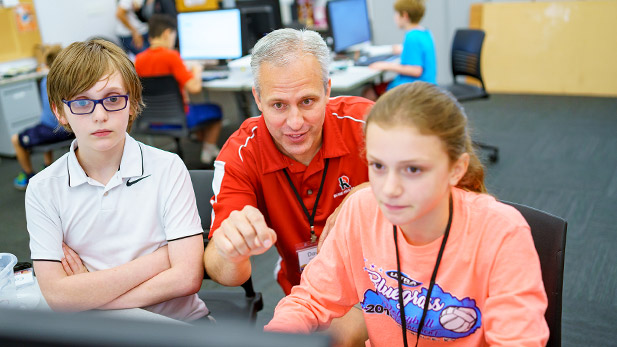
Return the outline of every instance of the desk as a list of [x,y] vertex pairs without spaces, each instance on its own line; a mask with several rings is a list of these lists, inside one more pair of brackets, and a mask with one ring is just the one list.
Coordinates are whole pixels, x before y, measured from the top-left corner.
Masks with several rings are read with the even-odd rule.
[[[223,114],[227,117],[231,117],[239,123],[247,116],[259,115],[259,112],[255,104],[251,93],[253,85],[253,79],[251,73],[230,73],[229,77],[225,79],[207,81],[203,83],[203,89],[208,92],[210,101],[219,104],[223,109]],[[374,82],[379,83],[383,77],[383,72],[366,67],[356,66],[350,66],[344,69],[331,72],[330,77],[332,82],[331,87],[331,96],[344,95],[360,95],[361,89],[365,84]]]
[[[139,308],[133,308],[131,309],[107,310],[92,310],[98,316],[110,318],[128,319],[163,322],[184,325],[188,325],[188,323],[171,318],[155,313]],[[29,310],[52,311],[42,294],[35,276],[34,279],[34,284],[17,287],[17,298],[18,304],[16,308]]]

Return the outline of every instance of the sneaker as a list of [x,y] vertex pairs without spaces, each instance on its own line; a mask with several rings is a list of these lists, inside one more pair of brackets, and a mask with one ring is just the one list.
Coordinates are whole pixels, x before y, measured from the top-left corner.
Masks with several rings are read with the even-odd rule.
[[24,172],[20,172],[18,176],[14,179],[14,187],[19,190],[26,190],[30,178],[34,177],[34,173],[33,173],[29,175]]
[[207,144],[202,148],[201,157],[201,162],[205,164],[210,164],[215,160],[218,155],[220,151],[220,150],[216,145],[212,144]]

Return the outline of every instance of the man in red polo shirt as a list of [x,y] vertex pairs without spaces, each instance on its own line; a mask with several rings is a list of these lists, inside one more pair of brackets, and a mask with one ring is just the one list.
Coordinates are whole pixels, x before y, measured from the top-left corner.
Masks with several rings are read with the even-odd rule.
[[[330,99],[330,83],[328,67],[330,53],[323,39],[316,32],[281,29],[267,35],[254,46],[251,62],[254,79],[253,95],[262,115],[246,120],[224,145],[215,163],[213,213],[209,244],[204,255],[206,270],[213,279],[225,285],[239,285],[248,279],[251,273],[250,255],[265,253],[274,243],[281,257],[277,280],[286,294],[299,282],[302,269],[316,253],[317,239],[323,231],[329,217],[352,189],[368,180],[367,164],[362,155],[364,118],[373,103],[369,100],[357,97],[339,97]],[[356,314],[364,325],[360,310],[353,309],[352,315]],[[346,328],[353,328],[353,324],[345,324]]]

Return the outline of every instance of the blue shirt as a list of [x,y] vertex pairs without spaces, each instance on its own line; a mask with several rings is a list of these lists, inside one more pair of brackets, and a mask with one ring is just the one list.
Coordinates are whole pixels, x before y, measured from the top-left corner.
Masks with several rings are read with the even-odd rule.
[[403,65],[421,66],[423,70],[422,75],[418,77],[403,75],[398,75],[388,86],[388,90],[393,88],[401,84],[413,82],[419,80],[436,84],[436,57],[434,43],[432,35],[429,30],[416,28],[407,32],[404,40],[402,53],[399,61]]
[[42,124],[55,129],[59,124],[57,119],[53,113],[50,107],[46,86],[47,82],[47,77],[44,77],[40,83],[40,95],[42,103],[42,112],[40,120],[41,124]]

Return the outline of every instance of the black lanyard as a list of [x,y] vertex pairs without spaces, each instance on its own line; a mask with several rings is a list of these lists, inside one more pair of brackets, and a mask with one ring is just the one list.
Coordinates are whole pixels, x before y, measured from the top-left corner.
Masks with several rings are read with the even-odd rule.
[[329,163],[329,158],[325,159],[325,164],[322,177],[320,186],[318,191],[313,209],[312,214],[313,215],[309,214],[308,210],[304,204],[302,199],[296,188],[293,183],[286,169],[282,169],[287,179],[289,184],[293,190],[304,212],[307,217],[309,223],[311,236],[311,242],[316,242],[317,238],[314,229],[314,220],[318,204],[323,188],[328,167]]
[[[451,226],[453,211],[452,198],[450,198],[449,205],[449,217],[448,221],[433,272],[431,278],[426,297],[420,322],[419,322],[417,334],[416,347],[418,346],[419,338],[421,334],[430,302],[433,287],[435,283],[436,277],[438,271],[450,230]],[[407,335],[405,311],[402,286],[402,277],[400,265],[400,261],[397,238],[397,228],[394,224],[393,231],[396,251],[397,263],[397,275],[399,298],[398,298],[400,310],[401,325],[402,329],[404,346],[407,347]]]

